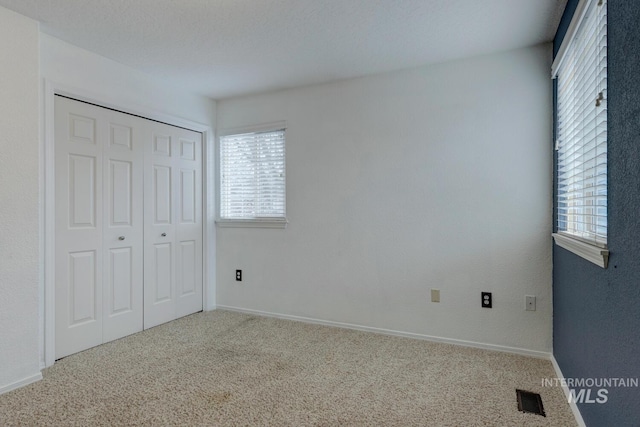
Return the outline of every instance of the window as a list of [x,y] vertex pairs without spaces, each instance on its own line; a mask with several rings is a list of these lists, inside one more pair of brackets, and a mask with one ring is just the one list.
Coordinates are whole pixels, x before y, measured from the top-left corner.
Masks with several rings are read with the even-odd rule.
[[593,246],[600,260],[606,251],[607,237],[607,25],[606,0],[582,0],[577,9],[568,32],[553,65],[553,74],[557,81],[556,128],[556,147],[558,154],[557,173],[557,226],[556,243],[566,248],[561,242],[567,243],[567,237],[574,240],[573,244],[589,252],[588,246]]
[[285,128],[274,130],[229,134],[220,137],[220,225],[243,226],[283,227],[286,223],[285,158]]

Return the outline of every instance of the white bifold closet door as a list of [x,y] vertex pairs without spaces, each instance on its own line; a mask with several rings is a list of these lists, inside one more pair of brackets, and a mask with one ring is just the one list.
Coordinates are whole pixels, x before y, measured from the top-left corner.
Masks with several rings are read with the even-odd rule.
[[202,310],[202,217],[201,134],[188,130],[153,122],[150,139],[152,143],[147,145],[148,152],[145,158],[145,180],[144,201],[145,205],[144,312],[144,327],[148,328]]
[[[202,233],[201,134],[174,127],[62,97],[55,96],[55,188],[56,194],[55,229],[55,357],[59,358],[201,310],[202,306]],[[165,157],[156,161],[159,149]]]

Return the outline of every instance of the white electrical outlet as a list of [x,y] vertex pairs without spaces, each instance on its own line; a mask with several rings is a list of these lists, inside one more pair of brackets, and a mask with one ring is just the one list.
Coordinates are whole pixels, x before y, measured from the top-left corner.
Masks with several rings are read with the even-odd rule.
[[528,311],[536,311],[536,297],[534,296],[529,295],[525,295],[525,310]]
[[440,302],[440,290],[436,289],[431,289],[431,302]]

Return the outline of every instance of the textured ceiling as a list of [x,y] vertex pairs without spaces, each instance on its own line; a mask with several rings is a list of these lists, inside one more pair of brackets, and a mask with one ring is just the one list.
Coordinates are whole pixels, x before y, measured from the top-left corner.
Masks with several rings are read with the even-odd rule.
[[43,32],[132,67],[163,78],[173,85],[218,99],[231,96],[324,82],[411,67],[528,46],[551,40],[567,0],[0,0],[0,5],[39,21]]

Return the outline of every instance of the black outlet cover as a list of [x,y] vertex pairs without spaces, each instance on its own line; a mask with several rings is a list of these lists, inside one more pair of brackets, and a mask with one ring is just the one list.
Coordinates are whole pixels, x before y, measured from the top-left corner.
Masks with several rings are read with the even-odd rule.
[[242,270],[236,270],[236,281],[242,281]]
[[481,306],[484,308],[492,308],[492,293],[490,292],[481,292],[481,298],[482,298],[481,302]]

